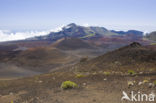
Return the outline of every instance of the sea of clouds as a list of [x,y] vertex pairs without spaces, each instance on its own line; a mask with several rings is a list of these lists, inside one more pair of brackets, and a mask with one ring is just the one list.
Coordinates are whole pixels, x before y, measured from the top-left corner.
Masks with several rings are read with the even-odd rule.
[[61,31],[63,26],[62,26],[55,28],[56,29],[41,31],[32,31],[18,32],[14,32],[7,30],[0,30],[0,42],[9,41],[17,40],[21,40],[32,37],[38,36],[47,35],[51,32],[56,32]]

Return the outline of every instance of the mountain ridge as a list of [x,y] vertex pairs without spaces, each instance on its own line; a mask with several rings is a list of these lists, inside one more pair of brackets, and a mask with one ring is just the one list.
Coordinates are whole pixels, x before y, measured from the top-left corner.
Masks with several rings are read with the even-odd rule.
[[127,35],[130,36],[134,36],[134,38],[141,38],[143,37],[143,33],[142,31],[132,30],[126,31],[128,32],[121,31],[109,30],[103,27],[95,26],[89,26],[87,27],[78,25],[74,23],[72,23],[65,26],[61,28],[63,29],[57,32],[52,32],[44,36],[39,36],[31,38],[26,39],[29,40],[48,40],[55,41],[62,38],[67,37],[73,37],[83,39],[88,39],[95,38],[115,36],[123,36]]

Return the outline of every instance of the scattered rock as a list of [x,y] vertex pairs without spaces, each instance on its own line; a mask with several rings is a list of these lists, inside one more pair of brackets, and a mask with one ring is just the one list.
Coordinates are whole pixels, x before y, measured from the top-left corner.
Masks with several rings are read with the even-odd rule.
[[11,93],[10,91],[9,95],[13,95],[12,91]]
[[38,81],[38,83],[42,83],[44,81],[39,80],[41,81]]
[[128,81],[128,85],[129,87],[134,85],[135,82],[133,81]]
[[143,82],[139,82],[138,85],[140,85],[145,84]]
[[92,74],[92,75],[96,75],[98,73],[95,72],[93,73]]
[[51,79],[55,80],[57,78],[54,77]]
[[102,79],[105,81],[108,79],[106,78]]
[[84,83],[83,82],[83,86],[86,86],[88,84]]
[[149,83],[148,87],[151,88],[155,87],[154,86],[154,84],[153,83]]

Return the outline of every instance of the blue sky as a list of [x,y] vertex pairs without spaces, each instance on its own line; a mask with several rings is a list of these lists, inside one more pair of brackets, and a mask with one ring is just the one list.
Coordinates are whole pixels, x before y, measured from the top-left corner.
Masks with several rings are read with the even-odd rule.
[[148,32],[156,30],[156,0],[0,0],[0,30],[22,31],[23,30],[46,30],[53,29],[59,26],[68,24],[73,22],[78,24],[81,25],[92,25],[103,26],[109,29],[124,30],[132,29],[136,29],[144,31],[148,31]]
[[128,29],[132,27],[133,30],[133,28],[145,30],[147,26],[147,30],[151,31],[155,26],[156,28],[156,0],[0,0],[0,29],[7,29],[16,30],[25,29],[49,29],[54,28],[61,25],[65,25],[69,23],[74,22],[81,25],[85,24],[94,25],[105,26],[111,29],[112,28],[119,28],[123,29],[128,28]]

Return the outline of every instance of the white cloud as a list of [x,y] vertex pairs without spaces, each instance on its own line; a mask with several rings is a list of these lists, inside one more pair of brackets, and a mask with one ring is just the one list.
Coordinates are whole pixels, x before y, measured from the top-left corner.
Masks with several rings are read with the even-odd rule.
[[144,31],[143,35],[145,36],[151,32],[148,31]]
[[18,32],[14,33],[8,30],[0,30],[0,42],[6,41],[19,40],[20,40],[32,37],[36,36],[40,36],[49,34],[51,32],[58,32],[62,30],[62,27],[65,27],[63,26],[61,26],[55,29],[44,31],[32,31],[22,32]]
[[6,31],[7,30],[3,31],[5,30],[0,30],[0,41],[7,41],[16,40],[20,40],[32,37],[36,36],[45,35],[51,32],[49,31],[44,31],[38,32],[40,31],[34,31],[20,32],[12,33],[14,32]]
[[57,32],[58,32],[62,30],[63,28],[64,26],[65,28],[65,25],[61,25],[61,26],[56,28],[50,31]]
[[83,26],[87,27],[91,26],[87,23],[83,24]]

